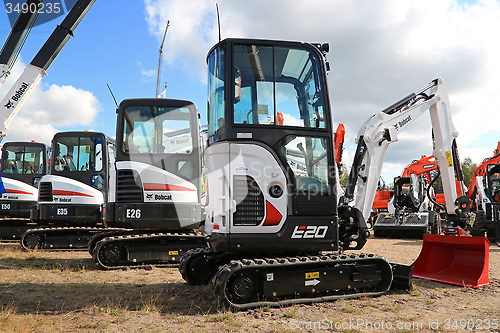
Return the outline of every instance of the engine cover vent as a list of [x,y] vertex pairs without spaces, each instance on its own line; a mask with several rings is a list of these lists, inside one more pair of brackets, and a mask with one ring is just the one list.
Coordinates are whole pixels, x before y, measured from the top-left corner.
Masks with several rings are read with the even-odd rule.
[[52,202],[53,200],[52,182],[41,182],[39,185],[39,190],[38,201],[41,202]]
[[239,226],[255,226],[260,224],[264,217],[264,196],[257,183],[251,176],[234,176],[233,181],[233,198],[237,203],[236,211],[233,214],[233,224]]
[[138,175],[132,170],[118,170],[117,175],[117,193],[116,198],[117,202],[122,203],[142,203],[144,198],[142,184]]

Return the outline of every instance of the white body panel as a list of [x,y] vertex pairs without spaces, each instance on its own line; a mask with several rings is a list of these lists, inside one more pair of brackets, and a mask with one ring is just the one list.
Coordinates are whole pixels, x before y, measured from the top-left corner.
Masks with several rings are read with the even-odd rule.
[[44,175],[40,182],[48,182],[52,183],[53,198],[53,202],[48,202],[38,201],[39,204],[53,203],[56,204],[66,204],[70,205],[79,204],[99,205],[104,203],[104,197],[103,193],[95,188],[72,179],[54,175]]
[[[204,176],[208,181],[208,204],[205,210],[207,215],[205,226],[205,232],[209,234],[213,232],[228,233],[276,233],[282,228],[287,216],[288,200],[286,176],[272,153],[263,147],[255,143],[246,143],[242,142],[234,143],[222,142],[213,145],[206,149],[205,154],[208,162],[204,171]],[[238,202],[234,200],[230,189],[234,189],[234,176],[246,176],[253,178],[257,183],[264,197],[264,217],[258,226],[242,226],[233,224],[233,214],[236,210]],[[285,191],[280,198],[272,198],[268,188],[273,185],[279,185]],[[270,213],[267,207],[273,208],[274,219],[276,219],[276,210],[282,217],[270,225],[263,225]]]
[[137,171],[144,191],[144,202],[156,202],[160,203],[164,202],[185,203],[189,203],[198,202],[198,194],[196,185],[178,176],[157,167],[149,165],[144,163],[132,161],[121,161],[116,163],[117,170],[130,169]]
[[3,177],[2,181],[7,192],[1,195],[0,200],[8,200],[31,201],[37,201],[38,197],[38,189],[30,185],[18,180]]
[[117,171],[116,164],[114,163],[110,165],[109,170],[109,184],[107,196],[108,196],[108,202],[116,202],[116,189],[117,175]]

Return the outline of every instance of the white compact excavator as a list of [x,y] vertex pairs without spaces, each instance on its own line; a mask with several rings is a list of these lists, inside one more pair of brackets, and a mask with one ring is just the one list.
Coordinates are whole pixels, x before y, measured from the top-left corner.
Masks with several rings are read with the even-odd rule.
[[326,78],[328,45],[284,41],[241,39],[225,39],[211,49],[207,58],[209,71],[208,130],[208,144],[204,154],[204,175],[207,192],[206,218],[202,230],[209,235],[209,248],[191,250],[181,261],[180,272],[189,284],[203,284],[212,281],[218,296],[233,308],[244,309],[260,306],[277,306],[289,304],[319,302],[343,298],[383,294],[395,282],[404,287],[409,287],[412,278],[409,267],[390,264],[382,258],[371,254],[341,254],[342,250],[360,250],[370,235],[361,209],[338,204],[337,184],[339,180],[335,162],[333,125]]
[[[448,103],[442,79],[435,80],[421,91],[411,95],[369,119],[362,127],[345,200],[339,203],[338,178],[335,161],[333,123],[326,78],[328,45],[283,41],[246,39],[225,39],[210,49],[207,59],[209,74],[208,121],[208,144],[204,154],[204,175],[207,192],[206,218],[202,229],[209,237],[209,248],[191,250],[181,259],[180,272],[189,284],[205,284],[211,281],[219,298],[231,307],[237,309],[328,301],[343,298],[379,295],[386,292],[393,284],[403,288],[411,288],[412,267],[391,264],[375,254],[356,254],[350,250],[361,250],[370,235],[365,221],[369,217],[386,149],[390,143],[396,141],[399,130],[430,108],[433,121],[442,124],[450,115],[442,110]],[[456,131],[440,124],[434,128],[436,146],[446,168],[442,173],[453,185],[456,165],[451,147]],[[453,200],[453,191],[446,200],[451,203],[448,213],[455,223],[462,221],[462,202]],[[348,202],[353,199],[356,182],[358,189],[354,204]],[[383,118],[389,121],[376,125]]]

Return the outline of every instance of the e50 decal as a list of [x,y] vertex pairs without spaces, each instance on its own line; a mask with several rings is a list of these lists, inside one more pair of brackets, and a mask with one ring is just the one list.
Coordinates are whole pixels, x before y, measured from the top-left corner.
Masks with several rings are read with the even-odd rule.
[[291,238],[296,239],[304,239],[321,238],[325,238],[326,235],[328,231],[328,226],[296,226],[292,234]]

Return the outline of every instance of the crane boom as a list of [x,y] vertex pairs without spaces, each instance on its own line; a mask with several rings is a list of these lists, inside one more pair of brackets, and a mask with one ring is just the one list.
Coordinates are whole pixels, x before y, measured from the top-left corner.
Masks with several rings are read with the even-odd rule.
[[9,125],[17,114],[28,97],[46,73],[46,71],[64,46],[70,37],[73,36],[73,32],[96,0],[79,0],[67,15],[61,24],[57,26],[54,31],[31,62],[25,69],[22,74],[11,88],[0,104],[0,125],[0,141],[6,136]]

